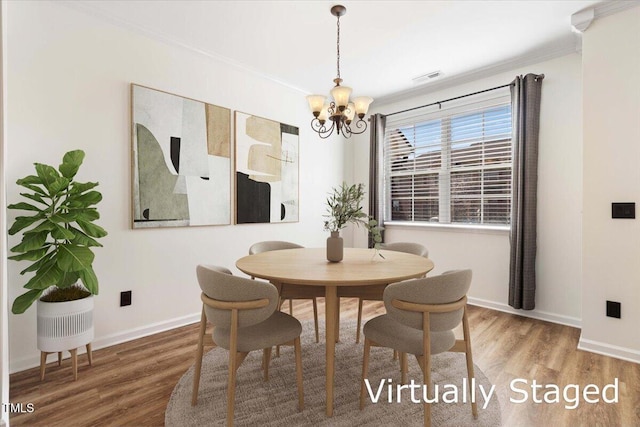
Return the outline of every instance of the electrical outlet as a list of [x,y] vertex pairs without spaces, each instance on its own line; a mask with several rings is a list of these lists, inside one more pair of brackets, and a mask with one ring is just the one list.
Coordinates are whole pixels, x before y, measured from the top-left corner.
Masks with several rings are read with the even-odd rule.
[[635,219],[635,203],[632,202],[628,203],[617,203],[613,202],[612,205],[612,218]]
[[122,307],[131,305],[132,301],[132,291],[122,291],[120,295],[120,306]]
[[606,316],[620,319],[621,317],[621,302],[609,301],[607,299],[606,304]]

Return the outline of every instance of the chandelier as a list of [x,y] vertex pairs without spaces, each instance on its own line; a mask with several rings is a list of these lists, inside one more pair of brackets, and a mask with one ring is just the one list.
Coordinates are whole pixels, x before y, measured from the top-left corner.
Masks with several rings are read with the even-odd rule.
[[[322,95],[308,95],[307,99],[314,117],[311,121],[311,128],[323,139],[328,137],[335,131],[348,139],[352,134],[362,134],[367,128],[367,123],[363,119],[373,98],[364,96],[355,98],[349,103],[349,97],[352,91],[350,87],[339,85],[343,82],[340,76],[340,17],[346,14],[346,6],[336,5],[331,8],[331,14],[337,17],[337,76],[334,80],[335,86],[331,91],[332,101],[326,101],[326,97]],[[357,120],[353,120],[357,114]]]

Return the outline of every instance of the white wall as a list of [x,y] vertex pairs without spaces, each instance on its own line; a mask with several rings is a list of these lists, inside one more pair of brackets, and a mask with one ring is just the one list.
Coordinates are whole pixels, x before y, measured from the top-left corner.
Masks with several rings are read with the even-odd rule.
[[[435,264],[434,274],[453,268],[473,268],[474,280],[470,292],[470,301],[476,304],[579,327],[581,315],[580,297],[581,258],[582,152],[582,131],[581,58],[578,53],[565,56],[429,94],[385,104],[372,104],[372,112],[390,113],[509,83],[517,74],[536,73],[545,74],[542,91],[539,150],[537,284],[535,311],[512,310],[508,305],[509,236],[507,231],[462,231],[457,229],[414,227],[386,226],[386,241],[416,241],[426,245]],[[345,157],[353,164],[346,164],[346,169],[353,169],[354,182],[368,182],[368,136],[362,137],[350,146],[353,151]],[[361,247],[366,242],[356,234],[354,244]]]
[[[344,141],[322,141],[308,129],[310,117],[304,95],[255,73],[115,25],[55,2],[4,2],[8,11],[8,48],[6,132],[9,163],[4,173],[8,184],[7,199],[10,204],[19,201],[15,180],[32,172],[34,161],[57,165],[66,151],[79,148],[86,150],[86,159],[77,179],[99,181],[103,199],[99,224],[109,231],[102,248],[97,250],[94,266],[100,281],[101,291],[95,306],[96,331],[95,348],[199,319],[199,290],[194,274],[197,263],[210,263],[233,267],[236,260],[245,255],[254,241],[270,239],[294,240],[306,246],[322,246],[327,236],[323,229],[324,194],[342,181]],[[131,161],[130,86],[131,82],[294,125],[300,128],[300,222],[291,224],[253,225],[131,230]],[[35,307],[21,316],[9,316],[11,371],[38,365]],[[8,267],[8,296],[10,302],[21,293],[25,279],[18,274],[26,265],[11,261]],[[119,308],[119,292],[133,290],[133,305]],[[18,212],[9,211],[6,219],[11,222]],[[20,238],[11,236],[8,245],[16,245]]]
[[[640,202],[640,81],[640,6],[597,20],[585,32],[583,40],[584,153],[583,280],[582,304],[584,314],[580,348],[611,354],[640,362],[640,334],[637,329],[640,324],[640,219],[631,220],[611,219],[611,202]],[[622,319],[606,318],[606,300],[622,302]]]
[[[7,232],[6,215],[1,215],[0,220],[0,262],[0,403],[9,403],[9,363],[7,297],[6,285],[7,281],[7,241],[5,237]],[[1,2],[0,7],[0,80],[1,84],[0,91],[0,170],[5,171],[7,163],[5,145],[4,123],[5,103],[5,87],[4,83],[6,46],[6,2]],[[6,206],[6,183],[4,174],[0,172],[0,206]],[[9,414],[3,404],[0,413],[0,426],[4,425],[9,423]]]

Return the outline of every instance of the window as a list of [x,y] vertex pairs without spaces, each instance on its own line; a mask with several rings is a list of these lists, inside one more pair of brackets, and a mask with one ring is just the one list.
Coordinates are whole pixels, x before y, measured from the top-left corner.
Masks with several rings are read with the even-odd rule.
[[485,225],[510,224],[512,146],[511,148],[511,113],[509,94],[492,99],[422,114],[401,113],[387,117],[383,150],[384,186],[384,222],[401,221]]

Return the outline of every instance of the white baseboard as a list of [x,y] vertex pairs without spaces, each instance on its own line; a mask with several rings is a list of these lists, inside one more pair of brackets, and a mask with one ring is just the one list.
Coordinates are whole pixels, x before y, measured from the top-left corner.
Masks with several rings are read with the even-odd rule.
[[578,349],[619,359],[636,363],[640,363],[640,352],[632,349],[586,339],[581,336],[578,345]]
[[541,311],[533,310],[517,310],[506,304],[496,302],[472,297],[468,297],[468,302],[469,304],[504,312],[525,317],[546,321],[578,328],[581,328],[581,319],[578,318]]
[[[197,313],[168,320],[106,336],[96,338],[92,343],[92,350],[97,350],[151,335],[195,323],[200,321],[200,312]],[[10,373],[18,372],[40,366],[40,353],[38,352],[17,360],[10,360],[10,365],[9,367]],[[79,349],[78,354],[82,354],[86,352],[83,346]]]

